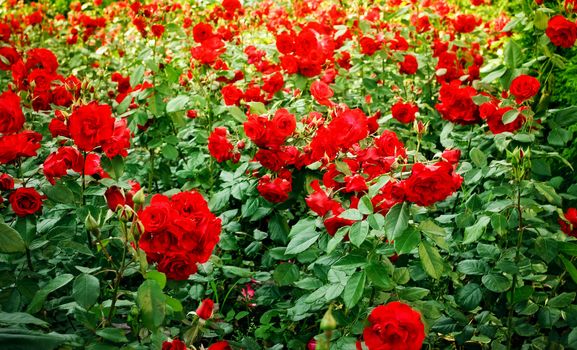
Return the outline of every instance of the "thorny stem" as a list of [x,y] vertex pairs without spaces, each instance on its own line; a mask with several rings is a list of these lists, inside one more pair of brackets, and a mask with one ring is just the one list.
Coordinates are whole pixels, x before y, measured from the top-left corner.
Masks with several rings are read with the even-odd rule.
[[[520,251],[522,242],[523,234],[523,222],[522,218],[521,197],[521,181],[519,178],[517,185],[517,199],[516,208],[518,212],[518,235],[515,256],[515,264],[518,265],[520,258]],[[509,304],[509,310],[507,322],[508,334],[508,343],[507,348],[508,350],[512,349],[512,336],[513,338],[512,324],[513,315],[514,307],[513,309],[516,286],[516,282],[518,274],[517,272],[513,274],[513,281],[511,291],[511,300]]]
[[128,235],[125,223],[122,223],[122,231],[124,235],[123,245],[123,249],[121,261],[121,265],[116,275],[114,283],[114,287],[112,299],[108,317],[107,324],[111,324],[115,312],[116,304],[118,297],[118,292],[121,280],[123,276],[125,270],[128,265],[126,262],[126,258],[128,239]]

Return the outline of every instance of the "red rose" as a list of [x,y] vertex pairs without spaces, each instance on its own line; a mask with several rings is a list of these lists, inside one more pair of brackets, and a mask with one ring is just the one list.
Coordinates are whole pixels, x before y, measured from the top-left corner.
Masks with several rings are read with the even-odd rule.
[[577,208],[569,208],[564,214],[565,219],[559,218],[558,222],[560,223],[561,231],[570,236],[577,237]]
[[433,204],[446,198],[460,188],[463,179],[460,175],[453,173],[453,166],[447,162],[442,161],[435,164],[426,166],[420,163],[414,165],[411,174],[408,179],[404,181],[406,200],[421,206],[428,206]]
[[274,203],[278,203],[283,202],[287,200],[292,189],[292,185],[291,181],[283,178],[278,177],[271,181],[269,176],[265,175],[258,181],[257,189],[261,196],[270,202]]
[[127,126],[127,119],[119,119],[114,122],[114,127],[113,132],[111,137],[106,140],[102,143],[102,148],[105,153],[107,157],[111,159],[118,155],[125,157],[129,154],[127,150],[130,146],[131,133],[129,128]]
[[198,23],[193,29],[193,37],[196,42],[201,43],[205,41],[213,36],[213,29],[211,25],[206,23]]
[[283,108],[276,111],[270,123],[270,130],[272,134],[269,138],[271,142],[275,145],[279,145],[283,143],[287,137],[291,135],[295,131],[296,127],[296,120],[295,116]]
[[547,28],[545,32],[549,39],[555,46],[559,46],[565,48],[571,48],[574,44],[577,39],[577,26],[575,23],[568,20],[562,15],[556,15],[549,20]]
[[504,124],[502,118],[505,113],[514,109],[509,106],[499,108],[497,102],[491,101],[493,102],[487,102],[482,104],[479,109],[481,118],[485,119],[489,128],[493,134],[496,134],[504,132],[513,132],[521,128],[525,122],[525,118],[520,112],[515,120],[507,124]]
[[391,108],[392,116],[397,120],[402,123],[406,124],[411,123],[415,120],[415,113],[419,111],[418,107],[415,105],[410,103],[396,102]]
[[56,57],[53,52],[47,49],[43,48],[37,48],[31,49],[26,53],[27,58],[25,66],[28,71],[39,68],[47,70],[50,74],[56,73],[58,66],[58,62]]
[[207,320],[211,318],[213,313],[214,303],[211,299],[204,299],[199,306],[196,311],[196,312],[200,319]]
[[1,56],[9,63],[7,63],[2,59],[0,59],[0,70],[11,70],[12,65],[19,61],[21,59],[19,54],[18,53],[14,48],[7,46],[0,48],[0,56]]
[[526,75],[520,75],[514,79],[511,83],[510,88],[510,93],[515,97],[518,104],[522,102],[535,96],[538,92],[540,88],[539,80],[533,77]]
[[284,84],[284,80],[283,76],[280,72],[276,72],[265,79],[263,79],[264,83],[262,87],[262,90],[268,93],[273,94],[281,90]]
[[295,44],[295,37],[288,32],[283,32],[276,37],[276,46],[278,51],[283,54],[290,54],[294,52]]
[[234,158],[234,154],[232,152],[234,148],[233,144],[227,139],[228,133],[227,129],[224,127],[216,127],[213,131],[208,138],[208,148],[211,155],[213,157],[218,161],[216,162],[222,162]]
[[396,350],[420,350],[425,337],[424,325],[421,319],[420,313],[403,303],[394,301],[387,304],[376,307],[371,313],[368,318],[370,325],[364,329],[363,335],[365,343],[369,350],[393,349]]
[[15,214],[21,217],[33,214],[41,210],[42,206],[42,196],[33,188],[26,188],[22,187],[11,193],[9,197],[9,201]]
[[330,107],[334,104],[329,100],[334,94],[333,90],[325,83],[323,81],[317,80],[312,83],[310,87],[310,92],[313,97],[319,104]]
[[166,228],[171,218],[171,214],[170,205],[167,197],[157,194],[152,197],[151,201],[151,205],[144,209],[139,216],[147,232],[158,232]]
[[71,169],[79,173],[82,173],[83,163],[83,159],[81,154],[75,147],[65,146],[60,148],[55,152],[50,154],[43,163],[43,172],[50,183],[54,184],[54,179],[59,178],[66,175],[68,170]]
[[11,134],[16,133],[22,129],[25,120],[20,103],[20,97],[11,91],[6,91],[0,95],[0,134]]
[[185,343],[178,339],[174,339],[174,340],[170,342],[168,341],[164,341],[162,345],[162,349],[160,350],[185,350],[187,349]]
[[440,95],[439,99],[440,103],[436,104],[436,108],[444,119],[456,123],[463,125],[474,124],[480,120],[478,106],[473,102],[472,97],[477,95],[477,91],[472,87],[460,87],[461,82],[456,80],[448,84],[443,84],[440,90]]
[[164,26],[159,24],[156,24],[151,26],[151,30],[153,34],[156,38],[161,38],[165,30],[165,28]]
[[380,49],[381,44],[377,41],[374,39],[369,37],[363,36],[359,41],[359,43],[361,47],[361,53],[366,54],[364,55],[372,56],[376,51]]
[[0,175],[0,190],[4,191],[11,190],[14,188],[14,179],[9,175],[4,173]]
[[126,200],[123,192],[120,188],[116,186],[112,186],[105,191],[105,196],[107,204],[110,210],[115,211],[116,211],[118,206],[122,206],[122,207],[126,204]]
[[209,346],[210,347],[206,350],[231,350],[231,348],[228,342],[226,341],[220,341],[218,342],[213,344]]
[[417,72],[418,68],[418,62],[415,56],[408,54],[404,56],[404,61],[400,63],[400,73],[410,74],[414,74]]
[[442,154],[442,158],[451,164],[457,164],[460,158],[461,154],[461,153],[460,149],[446,149]]
[[297,55],[301,57],[309,57],[315,55],[321,56],[320,47],[314,31],[310,29],[306,28],[301,31],[298,35],[295,43],[296,45],[295,50]]
[[37,155],[36,151],[41,147],[40,142],[42,135],[33,131],[27,130],[17,134],[0,137],[0,164],[6,164],[13,161],[19,157],[31,157]]
[[281,67],[285,70],[287,74],[294,74],[298,72],[299,68],[299,62],[297,58],[295,56],[291,55],[283,55],[280,59]]
[[95,102],[80,107],[73,111],[69,119],[69,127],[71,136],[78,148],[86,152],[90,152],[107,141],[113,136],[115,120],[112,116],[112,111],[109,105],[99,105]]
[[461,33],[468,33],[472,32],[475,28],[480,22],[481,21],[474,16],[475,15],[458,15],[454,21],[453,19],[453,24],[455,28],[455,31]]
[[359,174],[354,174],[356,175],[349,176],[345,176],[344,180],[345,182],[345,192],[360,192],[367,191],[368,187],[365,180],[363,176]]
[[226,85],[228,86],[224,86],[221,90],[221,93],[224,99],[225,104],[228,106],[233,105],[238,105],[239,102],[243,96],[243,91],[233,85]]
[[308,195],[305,199],[305,201],[309,208],[319,216],[323,216],[329,212],[334,206],[339,204],[334,200],[330,199],[325,191],[321,189],[320,185],[318,180],[314,180],[310,185],[314,192]]
[[162,257],[157,266],[158,271],[166,274],[167,278],[174,280],[186,280],[192,274],[196,273],[197,269],[196,262],[190,254],[182,253],[170,253],[162,256]]

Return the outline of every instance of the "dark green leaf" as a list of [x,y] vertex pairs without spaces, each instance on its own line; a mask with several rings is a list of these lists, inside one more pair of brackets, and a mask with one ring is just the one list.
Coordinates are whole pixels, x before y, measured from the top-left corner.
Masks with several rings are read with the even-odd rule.
[[121,343],[128,342],[128,340],[123,330],[119,328],[105,328],[96,331],[96,334],[106,340],[117,343]]
[[409,206],[406,201],[395,205],[388,212],[385,217],[385,222],[384,226],[387,237],[391,242],[398,237],[406,230],[408,226],[409,216]]
[[295,282],[299,279],[299,271],[298,267],[294,264],[290,263],[284,263],[277,266],[274,271],[273,275],[273,279],[281,286],[286,286],[291,284]]
[[365,287],[366,279],[366,275],[364,271],[355,272],[348,281],[346,286],[344,290],[343,299],[346,306],[349,309],[355,306],[359,301],[362,297]]
[[367,276],[372,283],[377,286],[387,291],[394,288],[395,284],[390,277],[386,267],[381,263],[375,262],[368,265],[365,270]]
[[369,230],[369,225],[367,221],[363,220],[355,223],[351,226],[349,232],[349,236],[350,242],[354,245],[358,247],[364,242],[368,234]]
[[95,304],[99,296],[100,292],[100,284],[98,278],[88,274],[81,274],[75,279],[73,287],[73,296],[75,301],[81,306],[85,309],[89,309],[93,305]]
[[154,280],[145,280],[138,289],[136,300],[138,306],[141,314],[141,319],[144,326],[151,330],[154,330],[161,326],[164,320],[166,311],[166,297],[163,293],[158,283]]
[[485,287],[491,291],[497,293],[501,293],[506,291],[511,288],[512,282],[510,279],[502,275],[493,274],[489,274],[482,277],[482,282]]
[[26,247],[25,243],[18,232],[9,226],[2,222],[0,222],[0,253],[12,253],[25,252]]
[[418,249],[421,262],[425,271],[432,277],[439,280],[442,276],[444,271],[444,263],[437,249],[424,240],[419,245]]
[[70,282],[75,277],[70,274],[63,274],[56,277],[50,281],[39,290],[35,294],[26,311],[29,313],[33,314],[39,311],[42,307],[48,295],[52,292],[64,286]]
[[455,298],[456,302],[466,310],[472,310],[479,306],[483,296],[482,291],[479,285],[475,283],[469,283],[462,288],[458,291]]
[[394,243],[395,251],[399,254],[406,254],[412,251],[418,245],[421,240],[420,232],[416,229],[411,227],[411,228],[403,231],[401,235],[395,238]]

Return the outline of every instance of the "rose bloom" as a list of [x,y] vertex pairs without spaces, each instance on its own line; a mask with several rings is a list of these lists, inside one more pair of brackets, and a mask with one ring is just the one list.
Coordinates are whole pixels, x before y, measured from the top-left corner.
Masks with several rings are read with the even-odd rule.
[[171,253],[163,255],[160,261],[157,266],[159,272],[162,272],[166,274],[167,278],[174,280],[186,280],[192,274],[196,273],[197,269],[196,263],[191,255],[184,252],[179,253]]
[[577,26],[575,23],[568,20],[561,15],[556,15],[549,20],[547,28],[545,32],[549,39],[555,46],[559,46],[563,48],[571,48],[574,44],[577,39]]
[[274,203],[278,203],[283,202],[287,200],[292,189],[292,185],[291,181],[283,178],[278,177],[271,181],[269,176],[265,175],[258,181],[257,189],[261,196],[270,202]]
[[33,214],[41,210],[42,206],[42,196],[33,188],[26,188],[22,187],[13,192],[9,197],[10,203],[15,214],[21,217]]
[[20,104],[20,97],[11,91],[6,91],[0,95],[0,134],[10,134],[18,132],[23,126],[25,120]]
[[208,148],[211,156],[215,158],[219,163],[234,158],[234,154],[232,152],[234,148],[233,144],[227,139],[228,133],[227,129],[224,127],[216,127],[213,131],[208,138]]
[[418,68],[418,62],[414,55],[407,54],[404,58],[404,62],[400,62],[400,73],[410,74],[414,74],[417,72]]
[[8,174],[2,173],[4,174],[0,174],[0,190],[6,191],[7,190],[12,190],[14,187],[14,179]]
[[187,349],[185,343],[178,339],[174,339],[174,340],[170,342],[168,341],[164,341],[162,345],[162,350],[185,350]]
[[559,218],[559,224],[561,228],[561,231],[570,236],[577,237],[577,208],[569,208],[564,214],[566,220]]
[[516,99],[516,103],[521,103],[524,101],[533,97],[538,93],[540,86],[538,79],[527,75],[520,75],[514,79],[511,83],[510,88],[510,92]]
[[203,300],[197,309],[196,312],[200,319],[207,320],[211,318],[213,313],[214,306],[214,302],[210,299],[209,300],[208,298]]
[[421,314],[404,303],[394,301],[387,304],[376,307],[371,313],[368,318],[370,325],[364,329],[363,335],[365,343],[369,350],[420,350],[425,337],[424,325],[421,319]]
[[415,113],[419,111],[418,107],[413,104],[409,103],[397,102],[391,108],[392,116],[397,120],[402,123],[406,124],[411,123],[415,120]]
[[218,342],[213,344],[209,346],[210,347],[206,350],[231,350],[231,348],[228,342],[226,341],[220,341]]
[[479,110],[478,106],[473,102],[472,97],[476,95],[477,91],[472,87],[466,86],[460,87],[461,83],[458,79],[448,84],[443,84],[440,90],[439,103],[435,106],[443,118],[449,121],[463,125],[475,124],[480,121]]
[[463,178],[459,175],[453,172],[453,165],[447,162],[442,161],[432,165],[425,165],[420,163],[414,164],[410,177],[404,181],[405,192],[407,200],[421,206],[428,206],[445,199],[460,188]]
[[100,105],[95,102],[92,102],[87,105],[82,106],[76,109],[69,118],[69,123],[70,135],[79,149],[90,153],[95,148],[108,141],[113,135],[115,124],[115,120],[112,116],[112,111],[109,105]]

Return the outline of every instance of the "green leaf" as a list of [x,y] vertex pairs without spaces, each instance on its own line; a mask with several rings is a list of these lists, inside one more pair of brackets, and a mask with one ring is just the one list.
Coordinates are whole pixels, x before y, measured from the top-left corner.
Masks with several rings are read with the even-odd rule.
[[566,242],[556,242],[560,250],[565,254],[566,254],[570,256],[577,256],[577,245],[576,243]]
[[420,258],[425,272],[435,279],[439,279],[442,277],[444,270],[444,263],[437,249],[424,240],[419,245],[418,249]]
[[470,311],[476,308],[480,303],[483,297],[482,291],[479,285],[475,283],[469,283],[462,288],[458,291],[455,297],[455,301],[466,310]]
[[355,223],[351,226],[349,232],[349,236],[350,242],[354,245],[358,247],[364,242],[368,234],[369,230],[369,225],[367,221],[363,220]]
[[42,187],[42,192],[52,201],[56,203],[61,203],[68,204],[74,202],[74,195],[72,191],[66,186],[59,182],[52,186],[48,185]]
[[159,328],[164,320],[166,311],[166,297],[163,293],[158,283],[154,280],[145,280],[138,289],[137,294],[136,301],[140,311],[143,325],[151,330],[155,330]]
[[366,195],[360,199],[358,206],[358,209],[361,214],[365,215],[369,215],[373,213],[373,206],[370,197]]
[[163,157],[169,160],[175,160],[178,158],[179,154],[177,148],[173,145],[169,144],[165,144],[162,149],[162,153]]
[[463,274],[468,275],[483,275],[489,272],[489,266],[485,261],[481,260],[468,259],[461,261],[457,264],[457,271]]
[[346,306],[349,309],[355,306],[359,301],[362,297],[365,287],[366,279],[366,275],[364,271],[355,272],[348,281],[343,294],[343,299]]
[[418,287],[412,287],[400,288],[399,286],[398,291],[399,299],[401,300],[412,301],[420,300],[429,294],[431,292],[427,289]]
[[50,281],[39,290],[37,291],[32,300],[28,306],[26,312],[33,314],[40,311],[48,295],[52,292],[64,286],[70,282],[75,277],[70,274],[63,274],[56,277]]
[[161,289],[164,289],[166,285],[167,279],[166,275],[162,272],[152,270],[146,273],[146,279],[149,280],[153,280],[157,282]]
[[273,273],[273,279],[277,282],[279,286],[287,286],[292,284],[298,280],[300,276],[299,269],[295,264],[289,263],[282,263],[276,267]]
[[282,243],[284,246],[288,241],[288,237],[290,230],[288,223],[285,217],[279,213],[275,212],[269,219],[268,226],[268,230],[271,239],[275,242]]
[[36,349],[49,350],[67,348],[83,348],[83,339],[77,335],[73,334],[61,334],[54,332],[48,334],[44,334],[40,332],[17,328],[8,328],[4,329],[0,329],[0,344],[14,344],[18,346],[9,347],[10,350],[21,350]]
[[563,308],[569,306],[573,301],[574,300],[577,293],[575,292],[567,293],[569,292],[564,292],[559,295],[554,297],[550,299],[547,303],[548,306],[554,308]]
[[141,83],[143,80],[145,68],[143,65],[138,65],[134,70],[130,77],[130,85],[133,87]]
[[395,287],[395,284],[390,277],[387,268],[383,264],[378,262],[375,262],[370,264],[366,267],[365,271],[370,282],[386,291],[391,290]]
[[16,325],[25,324],[31,324],[45,327],[49,325],[48,323],[31,315],[27,313],[21,312],[8,313],[6,312],[0,312],[0,324]]
[[410,229],[404,231],[400,236],[395,238],[394,243],[395,250],[399,255],[408,253],[412,251],[418,245],[421,240],[420,232],[416,229],[411,227]]
[[512,287],[512,281],[508,278],[502,275],[493,274],[489,274],[482,277],[482,282],[485,287],[491,291],[497,293],[501,293],[506,291]]
[[292,228],[289,234],[289,236],[291,239],[285,251],[285,254],[297,254],[303,252],[316,242],[320,235],[320,233],[316,231],[315,220],[310,218],[306,218],[308,219],[303,219],[298,222]]
[[568,335],[567,341],[569,349],[577,349],[577,328],[573,328],[573,329]]
[[169,113],[181,111],[183,111],[187,109],[187,105],[190,101],[190,97],[186,95],[180,95],[171,99],[166,105],[166,112]]
[[84,274],[79,275],[75,280],[73,287],[73,296],[75,301],[81,306],[85,309],[89,309],[93,305],[95,304],[98,299],[100,292],[100,284],[98,278],[89,274]]
[[347,209],[339,215],[339,217],[344,219],[356,221],[361,220],[363,219],[363,215],[361,214],[359,210],[355,209]]
[[563,256],[559,256],[566,269],[566,270],[574,282],[577,283],[577,269],[574,264]]
[[329,255],[332,252],[349,232],[350,228],[350,226],[345,226],[340,228],[339,228],[335,234],[329,241],[327,244],[326,251]]
[[513,109],[506,112],[502,115],[502,120],[503,124],[509,124],[515,121],[519,115],[520,113],[518,110],[514,109]]
[[474,147],[469,153],[469,155],[473,163],[478,167],[483,167],[487,165],[487,158],[484,152],[480,150],[481,149]]
[[244,123],[247,119],[246,115],[239,107],[235,106],[232,106],[228,108],[228,110],[230,114],[234,119],[240,123]]
[[99,336],[109,341],[117,343],[121,343],[128,342],[128,340],[123,330],[119,328],[105,328],[103,329],[98,330],[94,333]]
[[486,228],[490,221],[490,217],[486,216],[481,216],[475,224],[466,228],[465,229],[463,244],[469,244],[477,241],[483,234]]
[[25,243],[19,233],[15,230],[3,222],[0,222],[0,253],[13,253],[24,252],[26,251],[26,247]]
[[523,62],[521,61],[523,60],[521,48],[514,40],[509,40],[505,46],[504,55],[504,60],[506,65],[510,68],[514,69],[520,67]]
[[385,225],[384,223],[385,232],[389,241],[392,241],[398,237],[406,230],[408,226],[409,216],[409,206],[406,201],[401,203],[398,203],[391,208],[385,217]]
[[495,70],[485,76],[481,81],[481,82],[485,84],[489,84],[491,83],[505,74],[507,70],[507,67],[502,67],[502,68]]
[[560,196],[558,195],[553,187],[544,183],[539,182],[535,182],[534,185],[538,192],[545,197],[546,200],[550,203],[555,205],[559,207],[561,207],[562,203],[560,202],[562,201]]
[[262,115],[267,113],[267,110],[265,105],[261,102],[249,102],[250,110],[251,113],[253,114]]

